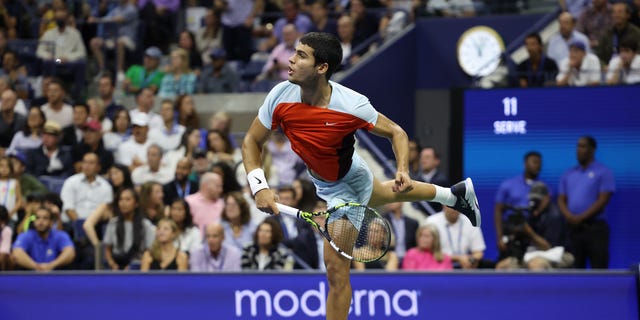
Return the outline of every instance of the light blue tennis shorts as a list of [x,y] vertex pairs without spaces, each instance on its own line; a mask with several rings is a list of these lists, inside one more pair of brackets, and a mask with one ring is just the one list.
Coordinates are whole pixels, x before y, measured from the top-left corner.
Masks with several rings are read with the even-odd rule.
[[[373,174],[365,162],[354,152],[351,168],[344,177],[338,181],[332,182],[323,181],[311,176],[312,181],[316,187],[316,191],[318,196],[327,202],[328,208],[334,207],[340,204],[350,202],[356,202],[360,204],[367,205],[371,197],[373,189]],[[362,224],[362,217],[347,215],[347,217],[358,230]],[[343,217],[344,213],[337,212],[337,214],[331,216],[329,222]]]

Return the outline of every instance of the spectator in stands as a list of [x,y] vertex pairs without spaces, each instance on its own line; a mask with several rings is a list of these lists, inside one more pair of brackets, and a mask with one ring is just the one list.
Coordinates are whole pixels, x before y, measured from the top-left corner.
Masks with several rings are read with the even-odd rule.
[[44,194],[48,192],[48,190],[37,178],[30,174],[26,172],[26,157],[24,152],[13,152],[8,155],[10,159],[12,164],[13,174],[15,178],[19,181],[20,185],[20,191],[24,199],[33,194]]
[[544,54],[542,39],[538,33],[530,33],[525,39],[525,46],[529,56],[529,58],[520,63],[517,68],[520,87],[524,88],[531,87],[543,87],[555,82],[555,78],[558,72],[558,68],[555,61]]
[[240,60],[244,62],[248,62],[253,52],[253,47],[252,30],[255,18],[261,14],[263,9],[260,2],[249,0],[238,0],[234,1],[214,0],[214,9],[222,12],[221,19],[222,27],[222,37],[223,45],[228,54],[227,58],[230,60]]
[[113,211],[114,217],[109,222],[106,228],[103,240],[105,247],[105,258],[108,265],[111,270],[128,270],[137,266],[144,251],[152,245],[155,233],[155,227],[148,219],[144,218],[139,208],[139,198],[134,189],[127,188],[118,193],[114,200]]
[[311,212],[315,212],[315,209],[318,204],[318,197],[316,194],[316,189],[314,184],[307,178],[300,177],[294,180],[291,185],[295,191],[297,208],[304,211]]
[[149,220],[155,225],[162,218],[166,216],[166,212],[163,200],[164,196],[162,189],[162,185],[160,183],[153,181],[149,181],[138,187],[139,189],[140,200],[139,205],[142,215]]
[[[90,100],[96,100],[93,102],[100,103],[103,109],[103,116],[107,118],[112,121],[114,120],[117,111],[125,108],[117,102],[114,97],[115,88],[113,83],[112,74],[106,71],[101,74],[98,80],[98,96]],[[89,101],[87,102],[89,105]]]
[[420,153],[421,149],[418,143],[415,139],[409,139],[409,153],[408,157],[409,171],[410,177],[415,180],[419,177],[421,171],[420,164]]
[[207,224],[221,221],[222,213],[224,209],[224,200],[222,197],[222,177],[215,173],[205,172],[200,179],[199,192],[186,196],[185,200],[189,203],[194,220],[194,222],[200,229],[202,233],[204,233],[204,229]]
[[[259,45],[259,51],[265,52],[269,51],[273,52],[278,44],[290,42],[290,40],[285,39],[285,28],[289,25],[293,25],[296,33],[296,39],[302,34],[309,32],[313,28],[313,24],[308,16],[300,12],[300,5],[298,1],[292,0],[284,0],[282,7],[283,16],[276,21],[271,36],[261,43]],[[288,32],[292,32],[290,29]],[[289,43],[287,46],[291,46]]]
[[[285,215],[273,215],[265,219],[273,219],[279,223],[282,228],[283,238],[282,243],[291,250],[290,254],[296,261],[294,268],[299,269],[304,269],[308,266],[314,268],[319,264],[317,248],[313,229],[309,224],[301,220]],[[297,207],[295,189],[289,185],[281,185],[278,189],[278,202],[293,207]]]
[[189,177],[190,180],[195,181],[200,181],[202,175],[209,171],[211,165],[211,161],[207,157],[207,151],[203,149],[198,148],[194,150],[192,157],[193,165],[194,163],[192,172]]
[[134,188],[129,169],[125,166],[117,164],[113,164],[108,170],[107,174],[107,178],[111,185],[113,190],[114,195],[120,191],[126,188]]
[[[16,113],[26,117],[27,115],[27,106],[24,100],[17,96],[14,111]],[[6,75],[0,75],[0,95],[8,90],[13,90],[9,77]],[[34,100],[30,100],[29,106],[34,106],[33,101]],[[1,106],[1,100],[0,102],[0,108]]]
[[[184,133],[182,137],[181,143],[179,147],[173,150],[167,152],[164,156],[166,162],[170,167],[174,167],[182,158],[186,158],[193,162],[194,156],[193,158],[194,153],[198,148],[202,139],[199,130],[187,128]],[[205,159],[206,157],[206,152],[203,152]]]
[[116,163],[128,166],[131,172],[134,169],[147,163],[147,148],[153,143],[148,139],[149,119],[147,115],[143,113],[136,113],[132,118],[132,135],[125,141],[120,144],[114,156]]
[[620,44],[623,38],[627,38],[640,44],[640,28],[628,22],[630,21],[631,15],[631,7],[625,2],[617,2],[612,5],[612,26],[604,34],[600,40],[597,47],[594,49],[601,62],[601,64],[606,66],[613,57],[619,55],[620,51]]
[[282,41],[273,47],[263,68],[261,74],[257,76],[256,81],[268,80],[280,82],[288,79],[289,65],[289,60],[295,53],[295,45],[300,35],[294,23],[288,23],[282,29]]
[[[368,230],[367,234],[368,240],[366,244],[353,249],[353,256],[362,256],[363,252],[380,255],[386,244],[382,238],[378,236],[380,232],[384,232],[384,222],[380,220],[373,220],[368,226]],[[364,263],[363,262],[353,261],[352,265],[355,270],[376,270],[397,271],[400,265],[398,256],[396,254],[394,250],[390,250],[378,260]],[[392,248],[395,244],[395,239],[392,235],[390,246]]]
[[195,249],[191,255],[190,260],[190,270],[196,272],[236,271],[240,271],[242,267],[241,263],[242,259],[242,250],[226,243],[225,238],[225,232],[222,226],[218,223],[208,224],[205,230],[206,241],[203,242],[201,246]]
[[608,72],[606,78],[607,83],[611,85],[622,84],[636,84],[640,83],[640,56],[638,53],[638,41],[631,38],[623,38],[619,46],[620,50],[618,55],[612,58],[609,64]]
[[122,143],[130,138],[131,134],[131,120],[129,112],[125,108],[115,113],[113,122],[114,122],[113,126],[111,131],[104,134],[102,139],[105,147],[108,151],[113,152],[117,150]]
[[171,205],[172,202],[177,199],[183,199],[187,196],[196,193],[198,190],[198,183],[189,180],[188,177],[193,166],[192,162],[189,158],[185,157],[179,160],[176,166],[174,180],[164,185],[163,186],[164,201],[165,205]]
[[569,233],[575,258],[575,268],[585,268],[588,260],[591,268],[608,268],[609,258],[609,226],[606,219],[606,207],[612,195],[615,191],[615,184],[614,177],[610,169],[603,164],[595,160],[596,140],[590,136],[583,136],[578,141],[576,153],[578,165],[566,171],[561,177],[558,192],[558,205],[562,214],[566,219],[569,225]]
[[318,32],[324,32],[333,34],[337,36],[337,24],[335,20],[329,16],[329,9],[326,0],[314,0],[310,7],[310,14],[313,25],[309,31]]
[[211,63],[204,67],[203,71],[200,75],[197,84],[197,92],[202,93],[227,93],[236,92],[238,89],[239,81],[238,76],[234,70],[226,62],[226,51],[222,48],[214,48],[209,54],[208,56]]
[[584,8],[588,6],[591,0],[558,0],[560,8],[564,12],[568,13],[571,17],[575,19],[579,17]]
[[2,103],[0,107],[0,155],[4,155],[6,150],[10,145],[15,134],[23,130],[27,126],[26,121],[26,117],[15,112],[15,108],[17,100],[17,96],[15,92],[9,89],[1,93],[0,99]]
[[[44,74],[49,75],[54,74],[58,76],[62,75],[67,79],[74,79],[74,84],[73,97],[77,99],[81,97],[85,86],[86,50],[81,34],[75,27],[68,25],[68,12],[66,6],[62,6],[55,10],[55,17],[57,28],[49,30],[42,35],[36,54],[41,59],[44,61]],[[61,121],[60,124],[64,126],[68,124]]]
[[249,205],[243,194],[239,191],[235,191],[227,194],[225,197],[225,207],[222,216],[222,227],[224,228],[225,240],[226,244],[239,250],[251,244],[253,235],[255,232],[257,227],[251,220],[251,214]]
[[179,245],[181,251],[191,253],[202,241],[202,234],[198,227],[194,225],[192,216],[189,205],[183,198],[175,198],[170,204],[168,217],[175,222],[179,230],[179,234],[176,240],[176,245]]
[[61,131],[61,126],[54,121],[48,120],[44,125],[42,137],[42,147],[30,150],[27,154],[27,172],[37,177],[43,176],[53,176],[65,178],[73,173],[73,167],[72,158],[70,150],[60,149],[59,142]]
[[106,203],[110,203],[113,198],[113,191],[111,186],[108,181],[99,175],[100,167],[98,155],[94,153],[86,153],[82,160],[82,172],[71,176],[64,182],[60,195],[63,202],[63,211],[72,222],[79,221],[84,221],[100,205]]
[[57,193],[51,192],[41,194],[31,195],[26,198],[26,204],[24,207],[24,217],[20,223],[16,226],[15,231],[19,234],[29,231],[33,226],[33,222],[36,218],[36,212],[40,207],[44,207],[52,212],[52,217],[53,229],[63,231],[64,229],[63,223],[61,217],[62,202]]
[[2,205],[0,205],[0,271],[10,270],[12,266],[10,254],[11,254],[11,248],[13,235],[13,231],[9,224],[10,219],[6,208]]
[[72,242],[69,236],[64,231],[60,231],[53,229],[53,213],[45,207],[41,207],[36,210],[35,214],[34,227],[26,232],[19,235],[13,245],[12,256],[17,266],[26,269],[40,271],[49,271],[65,267],[72,262],[75,256],[75,250]]
[[72,122],[71,124],[63,128],[62,133],[60,144],[64,146],[72,147],[79,144],[82,140],[83,136],[82,132],[85,125],[89,116],[89,108],[86,104],[82,103],[76,103],[73,107]]
[[402,208],[404,203],[398,202],[385,205],[385,212],[384,217],[388,220],[394,233],[395,243],[394,251],[400,263],[408,250],[416,246],[416,234],[419,224],[416,220],[405,215]]
[[185,131],[185,127],[177,122],[178,120],[174,111],[174,104],[172,100],[166,99],[161,102],[160,115],[163,121],[162,127],[157,127],[149,129],[149,138],[152,142],[162,146],[163,152],[176,149],[180,144],[183,135]]
[[102,140],[102,130],[100,122],[92,119],[85,123],[82,128],[82,138],[81,142],[72,148],[72,158],[76,169],[78,163],[81,162],[85,154],[90,153],[94,153],[98,156],[99,162],[99,173],[102,175],[106,173],[109,168],[113,165],[114,161],[112,152],[107,150],[106,149]]
[[0,156],[0,182],[3,186],[0,190],[0,199],[4,199],[1,204],[7,211],[10,219],[15,222],[18,221],[18,212],[23,206],[23,198],[22,198],[20,181],[16,179],[10,159],[5,156]]
[[223,179],[223,194],[225,195],[234,192],[242,191],[242,187],[236,178],[236,174],[234,168],[227,163],[222,161],[218,161],[213,163],[210,168],[210,171],[219,174]]
[[222,41],[222,26],[220,20],[220,12],[213,9],[207,9],[206,14],[204,17],[204,27],[197,32],[195,36],[196,40],[196,47],[202,54],[201,58],[205,66],[213,62],[209,53],[216,49],[224,49]]
[[589,39],[588,45],[593,49],[598,48],[600,40],[610,28],[612,25],[612,8],[607,0],[592,0],[591,6],[584,8],[584,9],[578,18],[576,29],[586,35]]
[[[424,147],[420,152],[420,156],[419,161],[421,170],[420,175],[415,178],[416,180],[434,184],[441,186],[451,186],[450,182],[446,174],[439,169],[440,161],[440,155],[434,147]],[[434,202],[429,202],[429,205],[437,212],[442,210],[442,205]]]
[[425,223],[435,225],[439,230],[441,249],[443,254],[450,256],[455,268],[470,269],[478,268],[483,258],[486,247],[481,229],[479,228],[474,228],[466,218],[460,218],[460,213],[453,209],[445,206],[442,211],[428,217]]
[[[549,40],[547,50],[547,55],[557,63],[559,63],[569,56],[569,44],[575,41],[579,41],[584,43],[588,43],[588,37],[575,29],[575,18],[568,12],[562,12],[558,17],[559,31],[552,35]],[[591,48],[587,46],[586,51],[591,53]]]
[[47,103],[41,106],[40,107],[46,116],[46,119],[54,121],[63,128],[72,124],[73,120],[73,107],[65,102],[64,100],[66,93],[63,84],[60,80],[54,79],[49,84],[47,90]]
[[20,99],[27,99],[29,94],[30,87],[27,76],[27,70],[25,66],[20,63],[17,53],[9,50],[4,52],[2,55],[2,62],[0,71],[0,75],[6,75],[8,78],[10,87],[15,89],[17,94]]
[[153,111],[155,104],[155,98],[154,94],[152,90],[148,88],[145,88],[140,90],[136,97],[136,108],[130,111],[130,116],[133,120],[136,114],[144,114],[148,116],[148,124],[150,128],[162,128],[164,125],[164,121],[160,115]]
[[242,270],[291,270],[293,267],[293,260],[290,256],[285,248],[281,244],[284,238],[282,230],[279,223],[274,219],[265,219],[257,228],[254,234],[252,244],[243,248],[242,259]]
[[[39,85],[34,88],[38,89],[34,91],[34,98],[30,100],[30,107],[39,107],[43,105],[48,102],[47,94],[49,85],[53,79],[57,79],[52,76],[43,74],[39,79]],[[0,77],[0,87],[2,84],[2,77]]]
[[586,53],[586,45],[578,41],[570,43],[569,57],[560,62],[559,67],[560,71],[556,78],[557,85],[562,86],[590,86],[599,85],[601,81],[601,67],[597,56],[591,53]]
[[158,143],[153,143],[147,147],[147,163],[134,169],[131,173],[132,180],[135,186],[140,186],[148,182],[157,182],[161,184],[169,183],[173,178],[173,169],[171,169],[166,165],[162,165],[162,159],[163,153],[162,148]]
[[197,110],[196,110],[193,97],[190,95],[181,95],[176,98],[174,109],[174,111],[177,115],[177,122],[181,125],[188,129],[200,129],[200,122]]
[[367,10],[368,8],[362,0],[351,0],[351,10],[350,15],[353,20],[355,24],[354,42],[360,44],[366,41],[378,33],[379,27],[379,18],[376,14],[371,12]]
[[348,15],[342,15],[337,22],[337,29],[338,37],[340,41],[342,49],[342,67],[346,69],[351,66],[356,64],[359,60],[362,54],[366,53],[366,48],[363,48],[356,51],[360,43],[356,42],[355,37],[355,25],[352,17]]
[[280,132],[274,131],[266,145],[266,148],[271,156],[270,174],[269,179],[269,184],[274,185],[291,185],[297,176],[297,169],[302,165],[302,161],[298,155],[291,149],[291,144],[284,134]]
[[195,92],[196,76],[189,67],[189,59],[188,52],[181,48],[179,48],[172,51],[170,56],[171,58],[169,69],[165,74],[158,92],[158,96],[162,98],[174,98],[179,95],[186,94],[192,94]]
[[188,54],[189,67],[196,75],[199,75],[202,69],[203,65],[201,54],[196,45],[195,35],[191,31],[185,30],[179,34],[178,47],[184,49]]
[[221,131],[217,130],[209,130],[207,137],[207,158],[212,162],[224,161],[225,162],[232,166],[241,161],[242,156],[239,148],[234,148],[231,143],[228,136],[224,135]]
[[224,111],[218,111],[210,116],[208,129],[200,129],[203,137],[203,142],[206,142],[206,137],[209,130],[217,130],[228,136],[231,143],[234,148],[239,146],[234,140],[231,133],[232,119],[228,113]]
[[143,65],[135,64],[130,66],[125,75],[125,79],[122,83],[122,86],[126,94],[138,94],[142,89],[149,88],[154,93],[158,92],[164,76],[164,72],[159,69],[160,61],[163,53],[156,47],[148,47],[144,52]]
[[103,17],[89,17],[87,23],[94,23],[105,24],[103,30],[107,30],[112,32],[100,33],[90,41],[91,50],[100,70],[99,76],[106,68],[103,53],[104,47],[111,50],[116,49],[116,61],[117,81],[123,81],[125,77],[124,73],[125,57],[125,49],[132,51],[136,48],[138,25],[138,9],[128,0],[119,0],[118,5],[114,7]]
[[180,7],[180,0],[139,0],[137,3],[139,10],[140,19],[144,22],[146,33],[143,38],[145,46],[158,46],[163,52],[167,52],[170,44],[176,36],[177,14]]
[[174,242],[178,237],[179,230],[175,222],[168,218],[163,218],[158,223],[156,229],[156,234],[155,239],[151,247],[147,249],[143,255],[141,262],[141,271],[158,270],[171,270],[184,271],[188,270],[188,257],[186,253],[175,246]]
[[12,138],[11,143],[5,153],[25,152],[31,149],[40,147],[42,143],[42,132],[46,119],[44,112],[39,108],[35,107],[29,109],[26,125],[22,130],[17,132]]
[[475,15],[475,9],[473,4],[471,0],[432,0],[427,2],[427,10],[431,12],[434,16],[449,17],[469,17]]
[[424,224],[419,227],[416,234],[417,247],[408,250],[402,263],[402,270],[450,270],[454,268],[450,257],[442,252],[439,232],[437,227],[432,224]]

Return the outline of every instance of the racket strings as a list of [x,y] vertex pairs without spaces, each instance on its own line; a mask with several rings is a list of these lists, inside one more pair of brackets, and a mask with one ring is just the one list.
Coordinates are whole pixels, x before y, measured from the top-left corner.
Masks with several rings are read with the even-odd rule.
[[370,262],[380,259],[389,250],[391,234],[387,221],[374,211],[364,206],[346,206],[339,209],[343,217],[332,222],[328,225],[330,236],[346,253],[352,256],[354,260],[364,262]]

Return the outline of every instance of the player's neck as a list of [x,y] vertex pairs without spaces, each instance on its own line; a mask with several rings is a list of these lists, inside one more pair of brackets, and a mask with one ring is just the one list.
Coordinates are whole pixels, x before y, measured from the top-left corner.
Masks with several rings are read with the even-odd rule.
[[332,88],[328,81],[324,82],[321,81],[311,86],[301,86],[301,98],[303,103],[310,105],[324,108],[328,107],[331,98]]

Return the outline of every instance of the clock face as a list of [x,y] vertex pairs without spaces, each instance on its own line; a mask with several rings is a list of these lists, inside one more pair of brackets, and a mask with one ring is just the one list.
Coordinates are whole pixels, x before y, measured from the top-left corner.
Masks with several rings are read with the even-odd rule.
[[504,43],[500,35],[494,30],[485,26],[477,26],[466,31],[460,38],[458,42],[457,53],[458,62],[463,70],[470,76],[487,76],[496,70],[500,62],[500,57],[504,49]]

